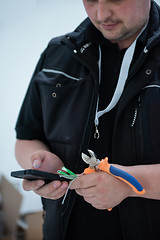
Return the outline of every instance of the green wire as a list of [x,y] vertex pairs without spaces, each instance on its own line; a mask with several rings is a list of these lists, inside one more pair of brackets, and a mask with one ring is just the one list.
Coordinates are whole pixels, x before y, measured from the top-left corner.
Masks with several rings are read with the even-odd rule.
[[78,176],[70,170],[65,167],[62,167],[62,170],[66,171],[67,173],[76,177]]
[[[59,170],[57,171],[61,176],[66,178],[69,179],[73,180],[73,179],[77,177],[78,176],[71,171],[65,167],[62,167],[62,170],[64,171]],[[65,171],[67,172],[64,172]]]
[[64,176],[68,176],[68,174],[60,170],[57,171],[57,172],[62,175]]

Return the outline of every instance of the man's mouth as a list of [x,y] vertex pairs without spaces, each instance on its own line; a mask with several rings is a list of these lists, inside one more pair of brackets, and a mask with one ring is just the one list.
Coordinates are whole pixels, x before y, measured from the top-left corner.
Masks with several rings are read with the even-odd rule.
[[101,27],[105,30],[112,30],[119,24],[117,23],[101,23]]

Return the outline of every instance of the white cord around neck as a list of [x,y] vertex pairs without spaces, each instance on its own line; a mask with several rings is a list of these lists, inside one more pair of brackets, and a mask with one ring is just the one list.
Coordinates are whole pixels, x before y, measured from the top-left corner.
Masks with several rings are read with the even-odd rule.
[[[98,96],[97,105],[95,119],[95,124],[96,128],[98,127],[99,123],[99,118],[104,114],[108,112],[114,108],[118,102],[123,92],[127,78],[128,78],[129,70],[133,57],[135,50],[136,45],[138,37],[140,36],[146,27],[146,25],[141,32],[139,34],[135,40],[126,51],[124,55],[123,60],[121,66],[120,72],[117,85],[111,101],[107,107],[103,110],[98,112],[99,98]],[[101,53],[101,49],[99,45],[99,59],[98,63],[99,69],[99,83],[100,85],[101,77],[101,60],[102,58]]]

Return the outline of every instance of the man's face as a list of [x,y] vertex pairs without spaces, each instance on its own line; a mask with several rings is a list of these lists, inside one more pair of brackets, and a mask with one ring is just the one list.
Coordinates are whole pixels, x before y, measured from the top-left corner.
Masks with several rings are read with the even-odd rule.
[[151,1],[149,0],[83,0],[84,6],[88,15],[88,16],[97,29],[102,33],[104,37],[112,42],[117,42],[120,48],[128,47],[134,40],[141,30],[146,24],[149,18],[149,14]]

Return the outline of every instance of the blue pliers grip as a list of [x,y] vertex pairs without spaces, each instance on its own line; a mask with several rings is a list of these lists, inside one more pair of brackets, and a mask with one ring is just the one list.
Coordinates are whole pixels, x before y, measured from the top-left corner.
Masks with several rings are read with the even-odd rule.
[[133,190],[138,194],[144,194],[145,191],[144,190],[143,186],[130,174],[126,172],[111,165],[110,166],[109,171],[111,175],[115,176],[115,177],[120,179],[125,182],[132,187]]
[[142,185],[138,182],[136,178],[135,178],[130,174],[125,171],[122,170],[113,166],[108,163],[108,158],[106,158],[102,160],[101,161],[98,167],[100,170],[104,171],[117,178],[123,181],[128,184],[128,185],[132,187],[132,188],[137,194],[141,194],[140,195],[145,193],[145,191]]

